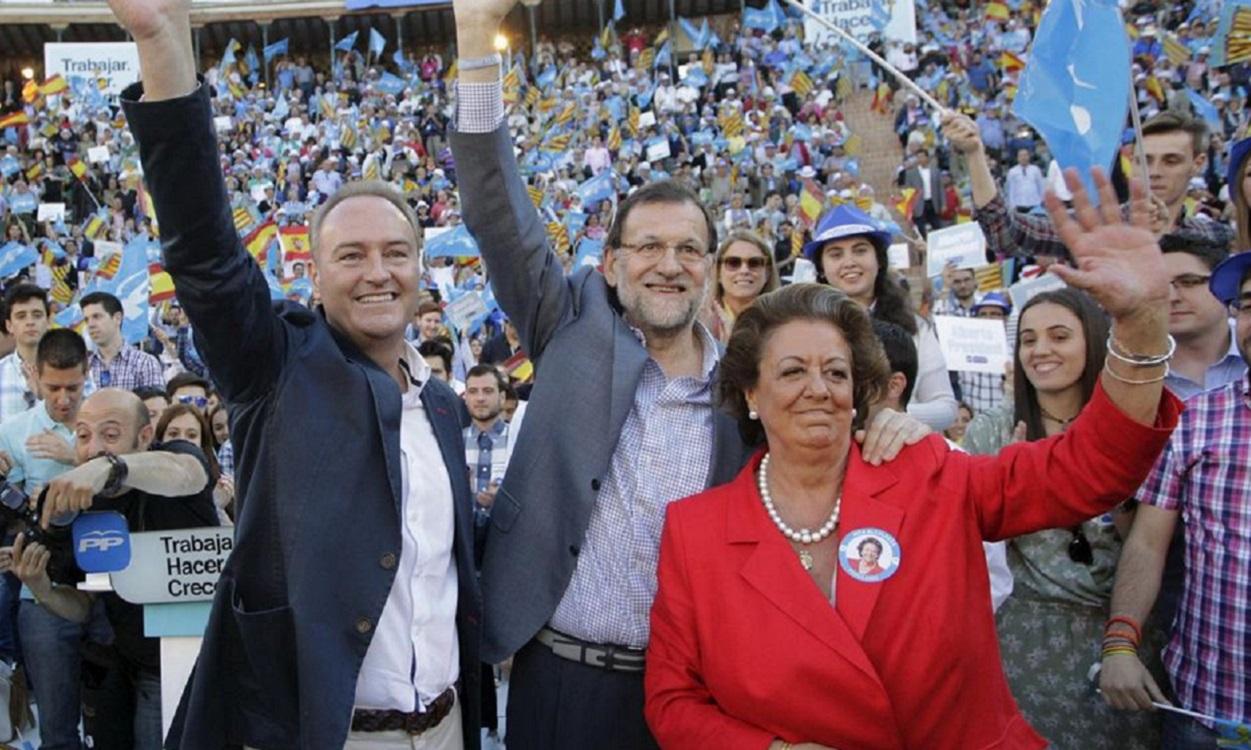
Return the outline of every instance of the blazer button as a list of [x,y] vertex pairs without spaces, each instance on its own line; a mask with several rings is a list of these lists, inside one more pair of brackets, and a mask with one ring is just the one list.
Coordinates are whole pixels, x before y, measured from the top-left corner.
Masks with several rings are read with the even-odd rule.
[[599,479],[593,479],[591,482],[591,489],[597,493],[601,487],[601,483]]
[[392,570],[396,568],[397,564],[397,556],[393,553],[388,552],[380,558],[380,566],[386,570]]
[[362,635],[368,634],[373,628],[373,624],[366,618],[361,618],[356,621],[355,626],[357,632]]

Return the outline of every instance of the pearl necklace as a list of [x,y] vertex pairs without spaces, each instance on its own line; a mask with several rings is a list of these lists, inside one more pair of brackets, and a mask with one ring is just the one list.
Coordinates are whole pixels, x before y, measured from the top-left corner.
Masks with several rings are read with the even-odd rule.
[[[836,499],[830,517],[816,532],[806,528],[797,530],[789,526],[781,517],[776,507],[768,487],[768,470],[770,455],[766,454],[761,461],[758,474],[758,487],[765,510],[779,531],[790,540],[805,545],[819,543],[831,535],[837,526],[841,507],[841,493]],[[812,555],[808,550],[800,549],[798,554],[805,570],[810,570],[813,565]]]

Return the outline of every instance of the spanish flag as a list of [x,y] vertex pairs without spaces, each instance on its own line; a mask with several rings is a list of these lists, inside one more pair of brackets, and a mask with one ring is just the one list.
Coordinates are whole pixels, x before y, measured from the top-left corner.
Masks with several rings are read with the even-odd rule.
[[87,171],[87,166],[76,156],[70,155],[66,161],[67,166],[76,179],[81,181],[85,181]]
[[59,74],[54,74],[43,83],[39,88],[39,93],[44,96],[48,96],[61,93],[69,88],[67,81]]
[[800,194],[799,210],[801,222],[808,227],[815,226],[826,206],[824,192],[811,180],[805,180],[803,188]]
[[266,221],[255,228],[244,240],[244,244],[249,253],[255,258],[263,269],[266,265],[270,245],[276,241],[278,234],[278,228],[272,219]]
[[999,67],[1005,72],[1013,72],[1023,70],[1025,66],[1025,62],[1017,55],[1009,51],[1005,51],[1001,53],[998,61]]
[[150,290],[149,303],[154,304],[167,301],[175,297],[175,287],[171,276],[163,269],[163,265],[159,262],[151,262],[149,266],[149,276]]
[[0,129],[27,125],[31,121],[24,111],[18,111],[0,117]]
[[900,201],[895,204],[895,208],[903,218],[910,220],[913,215],[913,211],[920,194],[915,188],[907,187],[902,190]]
[[997,0],[994,0],[986,5],[984,17],[989,20],[1006,21],[1010,18],[1010,10],[1006,4]]
[[518,351],[515,355],[504,361],[502,365],[511,379],[521,382],[529,382],[533,377],[535,371],[531,362],[524,352]]
[[283,252],[284,262],[309,261],[312,257],[308,228],[304,226],[296,226],[292,225],[281,228],[279,238]]

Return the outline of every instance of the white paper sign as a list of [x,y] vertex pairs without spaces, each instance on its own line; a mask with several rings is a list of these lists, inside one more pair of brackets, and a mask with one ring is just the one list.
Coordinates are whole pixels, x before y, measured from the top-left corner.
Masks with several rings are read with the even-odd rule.
[[910,261],[909,246],[905,243],[898,243],[888,246],[888,260],[890,269],[905,270],[910,268]]
[[136,44],[132,42],[110,42],[98,43],[77,42],[73,43],[44,43],[44,77],[49,78],[58,73],[68,81],[75,76],[95,81],[103,80],[105,84],[101,92],[107,95],[118,95],[127,86],[139,80],[139,58]]
[[102,266],[108,259],[112,254],[121,254],[124,248],[120,242],[100,240],[94,241],[94,255]]
[[166,603],[211,600],[226,560],[233,547],[233,530],[226,526],[183,530],[131,533],[131,563],[126,569],[111,574],[113,587],[118,596],[134,604]]
[[970,222],[932,231],[926,237],[927,253],[927,275],[931,277],[941,276],[944,267],[950,262],[954,263],[956,268],[974,268],[986,265],[986,240],[979,223]]
[[1055,274],[1046,273],[1036,277],[1020,281],[1009,288],[1008,292],[1014,309],[1019,310],[1033,297],[1043,292],[1065,288],[1066,284]]
[[667,139],[661,139],[647,144],[646,156],[649,162],[659,161],[668,158],[671,154],[670,146]]
[[50,221],[61,221],[65,218],[66,208],[66,203],[43,203],[38,206],[37,213],[37,221],[41,222]]
[[214,123],[215,129],[219,132],[226,132],[231,130],[233,126],[232,121],[230,116],[216,116],[214,119]]
[[1010,356],[1004,323],[1000,320],[959,317],[955,316],[935,316],[934,321],[940,344],[948,369],[956,371],[976,372],[1002,375]]
[[804,258],[796,258],[794,264],[794,268],[791,279],[791,283],[813,283],[817,281],[817,277],[816,266],[810,261]]
[[477,291],[472,291],[465,294],[448,304],[444,312],[452,326],[458,331],[464,331],[478,317],[487,313],[487,308],[482,299],[481,293]]
[[[806,5],[827,21],[832,22],[862,41],[867,41],[869,36],[878,31],[873,21],[873,12],[877,3],[865,1],[849,2],[845,0],[810,0]],[[917,40],[916,17],[916,7],[914,3],[896,1],[882,4],[890,13],[890,19],[881,33],[888,40],[915,44]],[[810,18],[805,18],[804,40],[818,45],[830,41],[838,42],[836,35],[818,22]]]
[[640,129],[644,129],[656,125],[656,119],[653,111],[649,110],[644,112],[640,113],[638,123]]
[[110,156],[109,148],[105,145],[88,148],[88,161],[92,163],[108,162]]

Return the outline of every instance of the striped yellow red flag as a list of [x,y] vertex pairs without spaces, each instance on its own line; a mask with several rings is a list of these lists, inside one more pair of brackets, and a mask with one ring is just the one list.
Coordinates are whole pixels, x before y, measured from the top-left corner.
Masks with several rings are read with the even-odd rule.
[[1010,72],[1023,70],[1025,66],[1024,61],[1017,55],[1009,51],[1003,51],[1000,56],[998,62],[999,67],[1006,72]]
[[38,88],[41,95],[48,96],[61,93],[69,88],[68,82],[59,74],[55,74],[50,77]]
[[11,127],[15,127],[27,125],[30,121],[28,115],[23,111],[18,111],[0,117],[0,129]]
[[802,222],[806,227],[815,226],[825,208],[825,196],[819,187],[810,179],[806,179],[800,194],[799,214]]
[[291,225],[284,227],[280,230],[279,238],[283,253],[284,262],[301,261],[309,261],[312,257],[308,227]]
[[914,208],[919,194],[915,188],[907,187],[902,190],[900,200],[895,204],[895,208],[903,218],[910,219],[913,215]]
[[256,227],[244,240],[244,244],[249,253],[255,258],[261,266],[265,267],[270,245],[277,239],[278,229],[274,221],[270,219]]
[[76,179],[81,181],[85,180],[87,172],[87,166],[76,155],[72,155],[67,158],[66,163],[69,169]]
[[620,149],[622,145],[622,138],[620,128],[614,126],[609,132],[606,143],[606,147],[611,151],[616,151]]
[[150,303],[160,303],[175,298],[175,289],[172,277],[163,269],[163,265],[159,262],[153,262],[149,264]]
[[1000,264],[996,263],[975,269],[975,277],[977,281],[979,291],[983,292],[987,292],[1001,289],[1005,286],[1002,274],[1002,268]]
[[541,207],[544,195],[543,189],[538,186],[532,185],[527,187],[527,191],[530,198],[536,209]]

